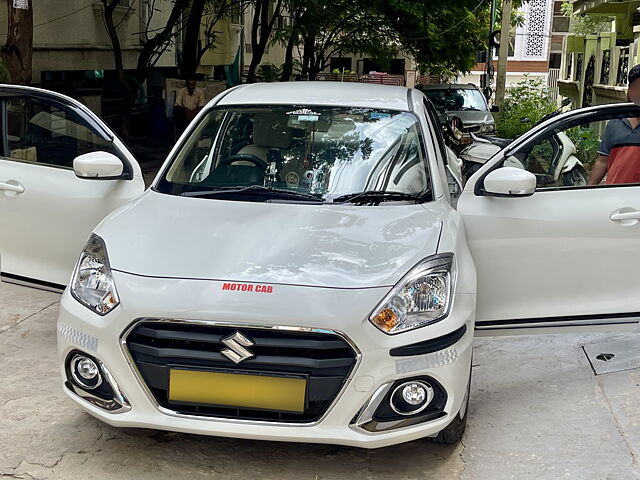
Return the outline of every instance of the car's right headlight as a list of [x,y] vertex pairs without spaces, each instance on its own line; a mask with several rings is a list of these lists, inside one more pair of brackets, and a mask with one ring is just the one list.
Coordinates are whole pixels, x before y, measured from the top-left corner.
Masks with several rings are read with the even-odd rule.
[[495,123],[484,124],[480,129],[480,132],[483,133],[495,133],[496,129]]
[[452,296],[455,288],[456,274],[456,265],[452,252],[428,257],[411,269],[387,295],[371,314],[369,320],[378,328],[388,334],[394,334],[425,326],[440,321],[448,315],[453,300]]
[[71,279],[70,292],[74,298],[94,312],[100,315],[105,315],[111,311],[119,304],[119,300],[108,259],[106,247],[103,240],[93,233],[84,248],[77,263]]

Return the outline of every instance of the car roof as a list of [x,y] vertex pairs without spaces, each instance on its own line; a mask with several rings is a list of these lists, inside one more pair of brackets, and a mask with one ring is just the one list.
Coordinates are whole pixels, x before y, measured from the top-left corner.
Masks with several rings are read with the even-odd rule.
[[420,85],[420,90],[435,90],[456,89],[469,89],[478,90],[477,86],[473,84],[434,84],[432,85]]
[[275,105],[279,104],[300,105],[335,106],[363,107],[409,111],[408,100],[410,89],[404,87],[351,82],[309,81],[292,82],[260,83],[242,85],[232,89],[219,101],[217,105]]

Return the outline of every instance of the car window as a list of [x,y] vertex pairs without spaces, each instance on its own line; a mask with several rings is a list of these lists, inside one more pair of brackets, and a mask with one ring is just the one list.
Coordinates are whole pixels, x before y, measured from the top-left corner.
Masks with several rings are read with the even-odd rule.
[[600,111],[575,114],[557,122],[531,136],[530,140],[520,145],[512,152],[507,151],[507,157],[503,164],[525,169],[536,175],[538,190],[551,189],[571,189],[607,186],[640,185],[640,108],[629,105],[620,105],[614,111],[610,108]]
[[29,99],[13,99],[7,102],[7,119],[8,151],[10,159],[25,162],[71,169],[73,168],[73,161],[77,156],[87,153],[98,151],[106,151],[117,155],[114,145],[96,134],[82,119],[78,118],[72,111],[68,111],[43,103]]
[[199,123],[178,152],[158,185],[158,190],[168,193],[180,194],[205,189],[238,187],[258,185],[316,195],[326,201],[344,195],[373,190],[418,194],[430,190],[430,185],[424,146],[417,117],[409,112],[340,107],[284,105],[269,107],[230,107],[211,110]]
[[479,90],[471,88],[446,88],[444,89],[427,89],[423,90],[430,100],[438,107],[453,111],[458,110],[472,110],[487,111],[488,109],[484,96]]

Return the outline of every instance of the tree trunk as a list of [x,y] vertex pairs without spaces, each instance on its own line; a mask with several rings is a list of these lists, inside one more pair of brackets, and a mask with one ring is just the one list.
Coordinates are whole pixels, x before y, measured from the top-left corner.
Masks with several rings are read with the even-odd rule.
[[325,67],[325,60],[321,52],[316,52],[316,56],[315,60],[312,64],[309,74],[309,81],[315,81],[317,76]]
[[[257,0],[255,8],[252,29],[252,57],[248,72],[247,83],[254,83],[257,79],[257,69],[261,62],[267,47],[275,21],[279,17],[282,0],[277,0],[271,18],[269,15],[269,6],[272,0]],[[257,31],[259,27],[259,36]],[[259,22],[255,21],[259,18]]]
[[311,75],[312,66],[314,62],[314,56],[315,36],[306,36],[304,39],[303,62],[302,69],[302,75],[310,79]]
[[268,0],[257,0],[255,4],[252,25],[251,36],[252,56],[247,75],[247,83],[255,83],[257,79],[256,74],[257,68],[262,58],[263,52],[258,52],[260,43],[258,37],[258,30],[260,30],[260,36],[262,36],[261,22],[262,16],[262,11],[264,10],[268,13]]
[[32,0],[27,0],[27,9],[13,8],[13,0],[7,0],[8,12],[8,30],[6,43],[1,49],[2,58],[5,63],[13,83],[24,84],[30,84],[32,80],[33,29],[33,15]]
[[139,55],[135,75],[137,80],[141,83],[145,81],[149,70],[155,63],[157,59],[167,47],[170,43],[171,39],[175,36],[174,30],[179,21],[182,14],[189,4],[189,0],[175,0],[170,15],[161,31],[151,38],[146,41]]
[[108,35],[111,41],[114,57],[115,68],[119,82],[124,85],[124,71],[122,51],[116,27],[115,27],[113,15],[115,9],[119,4],[121,0],[102,0],[104,8],[104,19]]
[[287,44],[285,52],[285,60],[282,68],[281,81],[284,82],[290,81],[293,70],[293,52],[297,38],[297,32],[293,30]]
[[201,53],[199,47],[200,32],[203,14],[207,0],[193,0],[189,10],[183,46],[182,58],[180,66],[180,72],[183,77],[189,77],[195,74],[201,57]]
[[124,68],[122,50],[116,26],[114,20],[114,14],[115,10],[120,4],[121,0],[101,0],[104,10],[104,20],[106,29],[112,45],[114,60],[114,66],[117,76],[118,85],[113,92],[118,92],[115,96],[121,95],[122,104],[120,114],[120,123],[117,127],[119,135],[124,139],[128,139],[130,131],[131,115],[131,111],[133,107],[134,95],[129,84],[126,82]]

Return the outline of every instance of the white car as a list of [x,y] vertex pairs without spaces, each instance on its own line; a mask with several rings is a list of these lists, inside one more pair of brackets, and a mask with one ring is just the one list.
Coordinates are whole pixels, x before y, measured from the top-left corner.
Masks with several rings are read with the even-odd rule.
[[[537,189],[535,173],[503,165],[528,164],[523,158],[558,129],[575,127],[594,116],[612,118],[639,111],[632,105],[599,107],[568,113],[540,125],[492,159],[468,182],[457,203],[448,189],[456,186],[447,173],[447,153],[432,104],[418,90],[370,84],[300,83],[246,85],[227,90],[208,104],[178,141],[151,187],[144,193],[139,167],[129,152],[97,117],[76,101],[42,90],[0,86],[0,99],[9,113],[0,172],[0,215],[6,228],[0,230],[1,265],[4,279],[54,288],[70,283],[62,296],[58,324],[58,348],[65,393],[86,411],[111,425],[254,439],[328,443],[374,448],[430,436],[443,444],[459,441],[466,423],[474,333],[542,333],[636,326],[640,309],[637,291],[640,186]],[[83,250],[72,274],[73,257]],[[118,209],[98,224],[105,213],[120,205]]]

